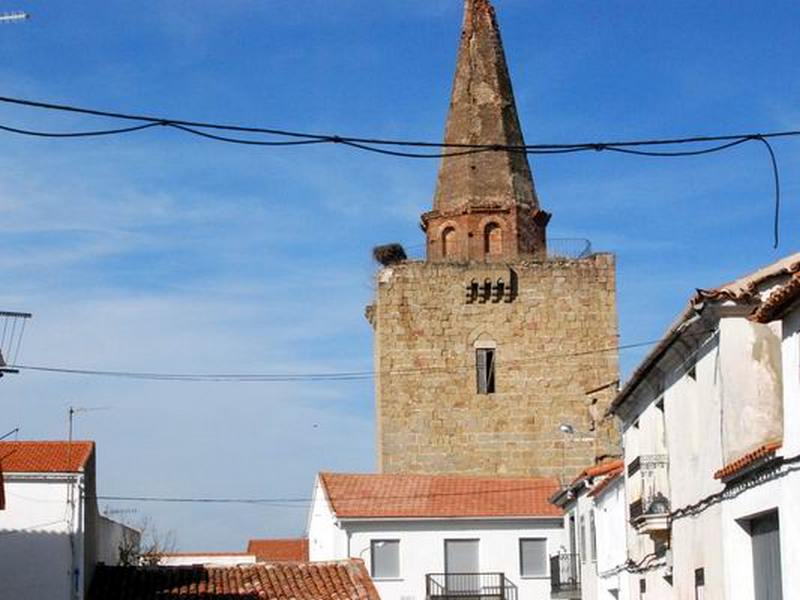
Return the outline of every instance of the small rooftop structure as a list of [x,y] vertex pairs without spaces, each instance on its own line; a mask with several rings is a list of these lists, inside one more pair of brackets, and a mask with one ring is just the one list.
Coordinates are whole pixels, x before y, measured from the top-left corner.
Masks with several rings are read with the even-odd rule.
[[290,539],[253,539],[249,540],[246,553],[255,555],[257,562],[301,562],[309,560],[309,547],[307,538],[292,538]]

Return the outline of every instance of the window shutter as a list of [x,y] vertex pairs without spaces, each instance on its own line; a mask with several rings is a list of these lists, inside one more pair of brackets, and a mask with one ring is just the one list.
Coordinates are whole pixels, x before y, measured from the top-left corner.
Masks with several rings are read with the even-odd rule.
[[400,576],[399,553],[399,540],[373,540],[371,543],[371,558],[372,576],[376,578],[397,578]]
[[547,574],[547,543],[546,539],[520,539],[520,560],[521,576],[526,577],[545,577]]
[[477,349],[476,354],[477,389],[479,394],[488,394],[487,378],[488,360],[487,362],[488,354],[487,349]]

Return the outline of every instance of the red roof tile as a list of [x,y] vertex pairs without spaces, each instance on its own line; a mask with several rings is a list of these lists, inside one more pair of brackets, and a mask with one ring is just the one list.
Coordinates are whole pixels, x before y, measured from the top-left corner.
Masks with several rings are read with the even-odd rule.
[[764,445],[732,462],[725,466],[714,474],[714,479],[726,479],[736,474],[757,461],[767,458],[771,458],[782,445],[782,441],[774,441]]
[[767,323],[779,317],[791,305],[800,298],[800,273],[795,273],[788,282],[774,290],[769,296],[753,313],[749,318],[754,321],[761,323]]
[[341,518],[426,518],[449,517],[560,517],[562,511],[548,503],[548,497],[559,488],[556,479],[540,478],[512,478],[432,475],[380,474],[343,474],[321,473],[320,478],[335,513]]
[[746,301],[754,298],[758,293],[759,286],[779,276],[790,275],[800,272],[800,253],[795,253],[770,264],[754,272],[748,274],[734,281],[715,288],[706,290],[698,289],[694,301],[707,300],[723,300]]
[[255,539],[249,540],[247,550],[248,554],[254,554],[259,562],[309,561],[308,539],[302,538],[296,538],[294,539]]
[[94,442],[88,441],[75,441],[71,443],[66,441],[2,441],[0,445],[0,465],[4,473],[78,472],[82,470],[94,451]]
[[589,496],[597,496],[615,481],[621,477],[624,472],[624,468],[621,463],[620,466],[614,470],[610,471],[601,481],[590,490]]
[[88,600],[152,600],[156,598],[180,599],[229,600],[236,598],[283,600],[381,600],[361,560],[351,559],[342,561],[311,563],[256,564],[227,567],[192,566],[188,567],[116,567],[101,565],[97,567],[88,596]]
[[623,463],[622,459],[615,459],[613,460],[592,466],[583,470],[572,482],[574,484],[585,479],[591,479],[611,472],[623,467]]

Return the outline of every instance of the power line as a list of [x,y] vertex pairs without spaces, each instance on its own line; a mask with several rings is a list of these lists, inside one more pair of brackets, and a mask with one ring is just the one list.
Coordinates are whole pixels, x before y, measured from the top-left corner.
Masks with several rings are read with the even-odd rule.
[[[155,381],[190,382],[271,382],[320,381],[324,382],[369,380],[378,375],[410,375],[424,373],[441,373],[458,372],[472,368],[468,366],[450,368],[444,367],[427,367],[381,371],[354,371],[318,373],[178,373],[123,371],[71,368],[52,366],[30,365],[13,365],[13,368],[25,371],[70,375],[90,376]],[[503,365],[524,363],[532,361],[540,362],[546,359],[563,359],[639,348],[653,345],[661,340],[650,340],[623,345],[559,354],[539,354],[534,358],[503,361]]]
[[[136,121],[143,124],[131,127],[73,132],[47,132],[0,125],[0,130],[16,134],[52,138],[80,138],[115,135],[140,131],[158,126],[167,127],[215,141],[253,146],[295,146],[335,144],[373,153],[404,158],[436,159],[490,152],[517,152],[534,155],[563,154],[606,151],[648,157],[684,157],[704,155],[724,151],[752,141],[760,142],[767,151],[770,159],[775,190],[774,201],[774,248],[779,246],[780,190],[779,171],[775,151],[768,140],[800,136],[800,130],[788,130],[765,133],[753,133],[599,142],[582,142],[558,144],[538,144],[518,145],[451,143],[368,137],[358,137],[270,128],[188,120],[118,112],[4,96],[0,96],[0,102],[33,108],[129,121]],[[232,133],[266,135],[289,139],[274,140],[252,139],[222,135],[203,130],[219,131]],[[693,150],[647,150],[641,148],[693,145],[715,145]],[[392,148],[434,149],[439,151],[429,152],[397,150]]]
[[[314,501],[309,497],[289,497],[255,498],[229,497],[209,497],[153,496],[95,495],[94,499],[98,500],[120,502],[134,502],[188,504],[246,504],[269,505],[304,505]],[[412,494],[383,494],[352,496],[335,496],[331,499],[334,504],[346,502],[401,500],[420,500],[447,497],[466,498],[497,494],[505,494],[523,492],[533,492],[553,488],[554,483],[547,481],[515,487],[465,491],[461,492],[439,492]]]

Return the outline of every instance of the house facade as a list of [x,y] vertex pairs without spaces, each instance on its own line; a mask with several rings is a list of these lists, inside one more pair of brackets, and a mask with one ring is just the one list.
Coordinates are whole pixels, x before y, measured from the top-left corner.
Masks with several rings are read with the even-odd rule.
[[553,598],[593,600],[628,599],[627,578],[619,576],[626,566],[625,524],[624,511],[625,506],[622,479],[623,464],[621,460],[612,460],[586,469],[568,485],[559,490],[550,501],[564,511],[564,525],[566,536],[566,545],[550,557],[551,587]]
[[349,557],[363,559],[383,600],[433,600],[467,596],[503,600],[550,597],[549,556],[563,546],[565,541],[561,511],[546,501],[557,490],[557,481],[549,479],[413,475],[357,475],[322,473],[317,478],[308,525],[309,551],[311,561],[339,559]]
[[633,598],[703,598],[773,600],[796,597],[800,591],[800,550],[796,533],[800,530],[800,477],[796,471],[800,446],[800,317],[798,313],[800,254],[795,254],[724,286],[709,290],[699,290],[660,342],[636,370],[610,408],[622,421],[625,469],[628,560],[637,568],[629,574]]
[[4,597],[15,598],[82,600],[97,564],[101,562],[114,566],[119,561],[119,548],[125,536],[137,538],[138,532],[103,516],[98,511],[96,500],[95,450],[93,441],[0,442],[0,460],[4,474],[6,507],[0,514],[0,576]]

